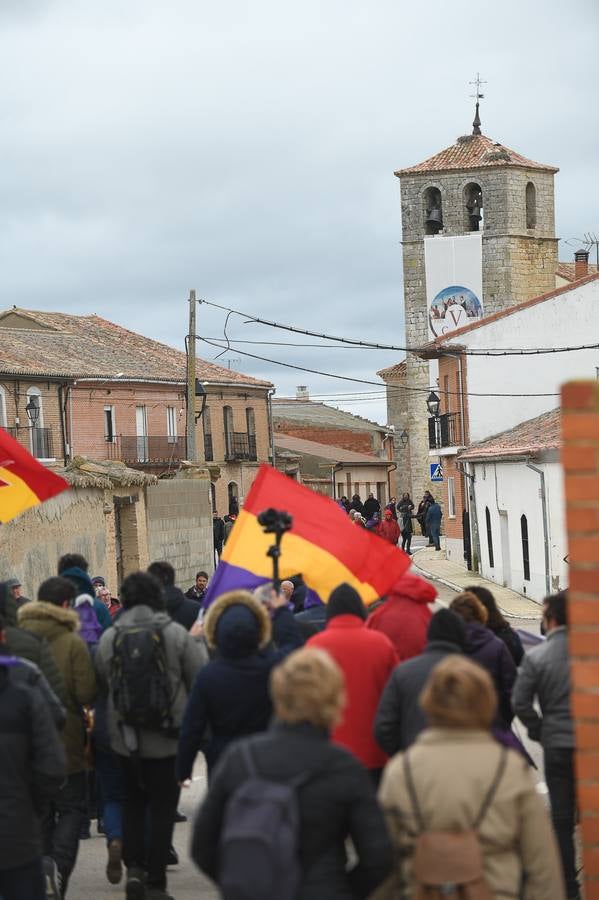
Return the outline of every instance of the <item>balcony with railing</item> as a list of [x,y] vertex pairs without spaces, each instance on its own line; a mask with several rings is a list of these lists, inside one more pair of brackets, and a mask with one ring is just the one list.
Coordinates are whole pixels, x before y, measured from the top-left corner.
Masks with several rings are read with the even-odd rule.
[[233,432],[225,432],[224,438],[225,442],[225,461],[257,461],[256,435],[252,434]]
[[166,465],[183,460],[186,456],[186,442],[185,437],[151,435],[147,436],[129,435],[115,435],[111,441],[106,440],[107,454],[108,458],[135,465]]
[[445,413],[437,417],[431,417],[428,419],[429,439],[429,448],[432,450],[437,450],[445,448],[461,446],[462,441],[461,434],[460,418],[457,412]]
[[13,426],[5,429],[12,437],[16,439],[31,452],[32,455],[38,459],[54,459],[54,445],[52,429],[50,428],[26,426]]

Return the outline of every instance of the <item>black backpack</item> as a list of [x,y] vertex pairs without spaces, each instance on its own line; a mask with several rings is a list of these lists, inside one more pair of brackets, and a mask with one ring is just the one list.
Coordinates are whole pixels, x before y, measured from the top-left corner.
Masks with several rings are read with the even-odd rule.
[[312,773],[305,773],[284,783],[273,781],[257,773],[252,757],[251,743],[245,740],[240,747],[249,774],[231,796],[226,807],[219,848],[219,885],[223,900],[264,900],[269,897],[278,900],[294,900],[299,890],[302,874],[299,858],[299,813],[296,789],[312,777]]
[[137,731],[142,729],[176,735],[171,714],[172,701],[163,628],[152,624],[116,628],[110,672],[110,685],[114,707],[122,725],[127,725]]

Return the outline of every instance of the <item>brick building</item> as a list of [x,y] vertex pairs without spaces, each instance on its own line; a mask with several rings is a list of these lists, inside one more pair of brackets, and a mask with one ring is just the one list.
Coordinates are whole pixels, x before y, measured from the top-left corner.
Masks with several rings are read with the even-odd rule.
[[[0,313],[0,423],[40,459],[65,461],[81,454],[92,458],[121,460],[131,466],[159,474],[174,470],[186,456],[186,354],[94,315],[78,316],[13,308]],[[243,500],[261,463],[270,459],[269,395],[273,385],[198,358],[197,375],[206,393],[206,406],[196,426],[199,461],[209,463],[213,477],[213,502],[221,514],[227,513],[232,499]],[[195,397],[197,414],[202,411],[201,397]]]

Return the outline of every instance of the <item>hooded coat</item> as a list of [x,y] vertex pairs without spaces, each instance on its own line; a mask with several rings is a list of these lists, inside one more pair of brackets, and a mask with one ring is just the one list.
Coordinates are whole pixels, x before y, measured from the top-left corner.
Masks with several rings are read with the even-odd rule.
[[109,612],[104,603],[96,597],[93,584],[87,572],[79,567],[73,567],[64,570],[59,573],[61,577],[67,578],[73,583],[77,591],[78,595],[88,595],[92,598],[93,606],[98,622],[101,626],[102,632],[111,626],[112,620]]
[[203,605],[197,600],[192,599],[185,595],[180,589],[173,585],[164,588],[168,613],[172,620],[179,624],[189,631],[193,625],[197,620]]
[[19,622],[23,628],[47,640],[52,654],[65,682],[67,721],[62,735],[67,753],[68,770],[69,774],[83,771],[86,767],[85,758],[85,730],[83,712],[83,707],[94,702],[96,694],[96,683],[92,662],[87,646],[77,633],[79,626],[79,617],[75,611],[44,602],[32,602],[19,609]]
[[[210,606],[205,622],[205,634],[208,645],[219,652],[200,672],[194,683],[181,730],[176,768],[177,780],[182,781],[190,777],[196,755],[202,749],[210,772],[225,748],[235,739],[266,730],[272,716],[272,706],[268,686],[271,671],[287,654],[301,645],[301,636],[290,610],[284,607],[276,609],[271,621],[266,607],[245,591],[235,591],[221,596]],[[271,636],[278,649],[271,645]]]
[[437,590],[432,584],[419,576],[408,572],[397,581],[384,601],[367,619],[367,627],[383,633],[391,640],[400,660],[404,661],[420,654],[427,643],[427,630],[432,614],[428,605],[434,602],[437,596]]
[[400,530],[396,520],[392,516],[391,511],[386,509],[385,511],[386,515],[376,528],[375,533],[379,536],[393,545],[397,545],[400,534]]
[[28,660],[37,666],[45,677],[50,687],[62,705],[66,705],[67,695],[64,680],[51,652],[47,641],[42,637],[17,626],[18,604],[2,582],[0,584],[0,612],[6,620],[5,635],[6,650],[11,654]]
[[498,724],[508,729],[514,715],[511,705],[511,696],[516,678],[517,670],[506,644],[484,625],[478,622],[466,622],[467,635],[466,654],[485,668],[492,677],[498,696]]

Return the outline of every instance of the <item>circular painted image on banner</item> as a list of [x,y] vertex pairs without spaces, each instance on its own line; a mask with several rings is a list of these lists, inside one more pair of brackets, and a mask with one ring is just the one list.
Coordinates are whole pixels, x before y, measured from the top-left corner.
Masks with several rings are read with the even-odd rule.
[[436,295],[432,302],[429,312],[430,329],[436,337],[440,337],[482,318],[483,311],[481,302],[474,292],[468,288],[461,286],[453,285],[445,288]]

